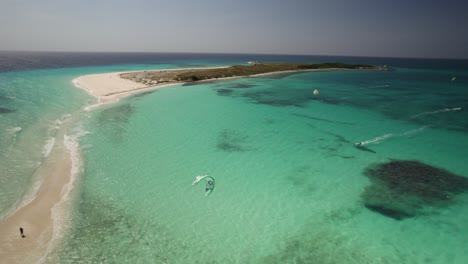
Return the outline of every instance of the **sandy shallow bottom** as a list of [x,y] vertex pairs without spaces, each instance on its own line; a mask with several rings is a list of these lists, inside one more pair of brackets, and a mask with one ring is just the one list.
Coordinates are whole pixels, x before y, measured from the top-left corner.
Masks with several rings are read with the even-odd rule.
[[[58,231],[57,221],[65,217],[64,212],[61,208],[69,193],[70,188],[73,183],[73,165],[71,153],[69,148],[69,137],[63,133],[57,137],[57,141],[47,160],[36,170],[36,177],[43,180],[40,187],[34,197],[34,199],[24,206],[16,210],[13,214],[2,221],[0,225],[0,263],[34,263],[41,259],[51,247],[53,239]],[[24,230],[25,237],[21,237],[19,229],[21,226]]]

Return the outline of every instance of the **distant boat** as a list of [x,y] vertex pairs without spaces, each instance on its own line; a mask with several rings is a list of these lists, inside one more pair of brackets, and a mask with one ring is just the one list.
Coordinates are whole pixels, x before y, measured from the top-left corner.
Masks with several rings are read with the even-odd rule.
[[319,95],[319,93],[318,89],[315,89],[313,92],[314,95],[317,96]]

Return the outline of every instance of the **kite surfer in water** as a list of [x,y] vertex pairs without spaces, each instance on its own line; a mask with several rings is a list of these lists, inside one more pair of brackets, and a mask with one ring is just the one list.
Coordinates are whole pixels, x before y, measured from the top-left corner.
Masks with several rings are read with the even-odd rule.
[[192,185],[195,185],[203,179],[208,178],[207,181],[205,189],[205,196],[208,196],[214,190],[215,184],[214,178],[210,176],[206,175],[199,175],[201,176],[196,176],[195,180],[193,181]]
[[212,191],[214,187],[214,184],[212,180],[208,180],[207,183],[205,191],[208,192],[208,191]]
[[355,143],[355,147],[361,150],[370,152],[375,154],[376,152],[373,150],[367,147],[365,147],[365,145],[361,142],[357,142],[359,143]]

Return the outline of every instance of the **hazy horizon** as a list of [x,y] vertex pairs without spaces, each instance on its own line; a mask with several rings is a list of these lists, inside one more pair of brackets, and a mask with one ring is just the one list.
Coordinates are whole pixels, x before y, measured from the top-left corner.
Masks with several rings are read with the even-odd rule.
[[468,57],[459,58],[457,57],[426,57],[404,56],[381,56],[359,55],[333,54],[298,54],[276,53],[252,53],[244,52],[246,53],[232,52],[197,52],[175,51],[98,51],[78,51],[72,50],[68,51],[54,50],[0,50],[0,52],[11,53],[63,53],[86,53],[123,53],[121,54],[130,53],[145,53],[152,54],[150,53],[185,54],[213,54],[252,55],[267,55],[290,56],[312,56],[335,57],[348,57],[377,58],[412,59],[424,59],[457,60],[468,60]]
[[5,26],[0,28],[0,51],[74,52],[139,52],[265,54],[412,58],[468,59],[468,36],[466,32],[468,3],[456,0],[442,2],[430,0],[419,3],[411,3],[399,0],[391,2],[385,1],[356,0],[352,1],[295,0],[285,3],[277,0],[269,1],[264,0],[248,1],[207,0],[195,2],[184,0],[175,1],[123,0],[94,2],[89,0],[75,1],[43,0],[39,3],[31,0],[7,0],[0,3],[0,22]]

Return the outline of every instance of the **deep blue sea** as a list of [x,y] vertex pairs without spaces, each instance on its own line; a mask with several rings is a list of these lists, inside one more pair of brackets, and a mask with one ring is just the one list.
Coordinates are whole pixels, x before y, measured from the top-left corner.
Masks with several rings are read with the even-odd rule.
[[[59,232],[45,263],[409,263],[468,263],[468,127],[468,60],[241,54],[0,52],[0,218],[4,218],[32,199],[43,178],[37,173],[58,145],[57,133],[67,133],[68,146],[75,148],[79,166],[66,217],[57,222]],[[73,78],[87,74],[141,70],[223,66],[249,62],[335,62],[386,65],[391,71],[332,71],[279,74],[187,85],[176,85],[127,97],[114,104],[104,105],[89,111],[83,109],[97,100],[72,85]],[[211,175],[217,184],[211,194],[205,196],[205,181],[192,185],[196,175]]]

